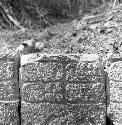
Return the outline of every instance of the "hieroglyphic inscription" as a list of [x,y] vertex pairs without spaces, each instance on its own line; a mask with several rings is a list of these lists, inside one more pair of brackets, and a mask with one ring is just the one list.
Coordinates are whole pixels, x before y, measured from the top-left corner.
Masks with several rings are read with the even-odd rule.
[[[21,86],[21,96],[22,100],[21,105],[22,111],[21,109],[22,119],[22,125],[30,124],[31,125],[39,124],[44,125],[62,125],[60,124],[67,125],[81,125],[79,124],[88,125],[95,125],[93,124],[105,125],[105,114],[106,110],[105,101],[105,93],[104,76],[104,72],[101,67],[102,67],[98,56],[96,55],[97,58],[91,60],[82,58],[86,56],[75,55],[73,59],[72,57],[65,55],[55,55],[51,56],[44,57],[38,60],[34,57],[36,61],[31,61],[31,62],[24,60],[27,63],[22,63],[20,70],[20,78],[21,78],[20,82]],[[26,59],[25,56],[21,58],[21,62],[24,61],[23,59]],[[30,59],[32,57],[29,55]]]
[[18,76],[18,68],[16,64],[15,66],[16,60],[14,58],[9,55],[5,54],[4,54],[0,56],[0,125],[18,125],[20,124],[19,111],[18,104],[19,106],[19,93]]

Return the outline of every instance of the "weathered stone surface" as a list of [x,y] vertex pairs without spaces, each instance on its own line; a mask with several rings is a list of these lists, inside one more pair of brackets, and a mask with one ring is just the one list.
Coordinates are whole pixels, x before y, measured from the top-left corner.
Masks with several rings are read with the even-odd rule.
[[45,84],[40,82],[39,84],[35,83],[25,84],[21,91],[22,99],[23,100],[27,102],[35,103],[36,102],[54,102],[52,103],[57,102],[63,104],[65,104],[67,102],[73,103],[80,102],[95,102],[93,103],[100,102],[105,102],[105,88],[104,84],[100,83],[91,83],[87,84],[75,83],[63,83],[59,82],[55,83],[45,83]]
[[79,65],[77,65],[78,63],[76,62],[72,62],[68,64],[67,63],[66,70],[66,80],[69,81],[76,81],[77,83],[77,81],[81,82],[79,81],[84,82],[101,82],[103,81],[102,77],[102,73],[100,68],[99,66],[99,62],[97,61],[92,62],[88,62],[82,61],[83,62],[79,62]]
[[120,103],[111,102],[107,110],[108,114],[109,115],[110,115],[114,125],[121,125],[122,123],[122,104]]
[[38,63],[32,63],[34,64],[27,65],[21,68],[21,70],[20,70],[22,75],[21,76],[22,80],[25,81],[30,81],[39,80],[48,81],[46,82],[51,81],[55,81],[61,79],[63,75],[63,69],[62,64],[58,63],[48,62],[50,63],[40,63],[36,64]]
[[20,125],[19,117],[18,110],[18,102],[0,102],[0,125]]
[[33,125],[37,124],[44,125],[57,125],[61,124],[66,125],[81,125],[79,124],[88,125],[97,125],[97,124],[101,125],[105,125],[105,105],[83,104],[76,104],[72,105],[70,104],[64,105],[54,104],[44,103],[36,104],[22,103],[22,112],[21,110],[22,116],[22,125],[28,125],[26,124]]
[[122,103],[122,82],[116,82],[111,80],[109,83],[110,91],[110,101],[118,103]]
[[122,62],[120,61],[112,63],[108,71],[109,75],[108,73],[109,76],[109,79],[113,79],[114,81],[118,81],[122,82]]
[[35,81],[37,76],[37,63],[31,63],[33,64],[28,64],[25,66],[21,67],[20,71],[21,75],[20,73],[21,76],[20,76],[23,81]]
[[26,101],[27,102],[32,102],[43,101],[44,99],[44,84],[40,82],[41,83],[36,84],[32,83],[34,84],[28,84],[24,86],[21,92],[22,100]]
[[60,102],[61,104],[61,100],[63,96],[62,90],[61,83],[57,82],[58,83],[44,83],[46,84],[39,82],[41,83],[35,84],[37,83],[29,84],[25,85],[22,90],[21,93],[23,98],[21,99],[27,102],[35,103],[36,102]]
[[32,53],[32,55],[27,55],[21,58],[20,79],[21,96],[22,104],[21,102],[22,125],[28,125],[26,124],[33,125],[60,125],[58,124],[67,125],[81,125],[79,124],[88,125],[95,125],[93,124],[105,125],[105,109],[106,111],[105,104],[106,104],[105,99],[105,88],[104,73],[103,68],[98,56],[91,55],[59,55],[59,59],[57,55],[48,55],[42,56],[44,55],[38,55],[38,53],[35,57]]
[[107,90],[108,88],[108,93],[109,101],[107,110],[108,116],[110,116],[113,121],[114,124],[117,125],[121,125],[122,123],[122,104],[121,106],[122,100],[122,58],[118,57],[114,58],[116,57],[114,57],[110,59],[110,67],[109,67],[107,72],[108,74],[108,86]]
[[6,81],[0,81],[0,100],[7,100],[5,101],[9,100],[13,101],[11,100],[16,100],[17,99],[18,101],[19,96],[19,92],[18,81],[14,80],[10,80]]
[[56,103],[54,102],[59,103],[62,101],[63,104],[63,102],[62,97],[63,99],[63,94],[61,93],[45,93],[45,101],[51,103]]
[[18,63],[14,57],[12,55],[4,53],[2,55],[0,52],[0,125],[20,125],[19,110],[18,106],[19,104],[19,92],[18,75]]
[[37,70],[38,74],[36,75],[41,76],[39,79],[45,81],[53,81],[60,80],[62,78],[63,74],[63,67],[61,63],[49,62],[50,63],[46,62],[48,63],[42,63],[44,64],[40,63],[38,69],[37,68],[38,72]]
[[52,82],[54,83],[49,83],[45,84],[45,92],[61,92],[63,88],[62,89],[63,84],[60,82]]
[[105,102],[105,86],[101,83],[91,83],[87,84],[75,83],[69,83],[68,85],[67,83],[66,90],[66,97],[69,102],[95,102],[93,103],[101,102]]
[[18,77],[18,69],[17,69],[18,67],[16,63],[17,63],[15,59],[13,58],[15,57],[11,58],[7,57],[7,55],[5,55],[1,57],[0,60],[0,101],[13,101],[18,100],[19,96],[19,92]]
[[14,69],[12,68],[16,68],[14,66],[14,62],[10,62],[0,61],[0,80],[9,79],[13,77],[14,77],[14,72],[13,71]]

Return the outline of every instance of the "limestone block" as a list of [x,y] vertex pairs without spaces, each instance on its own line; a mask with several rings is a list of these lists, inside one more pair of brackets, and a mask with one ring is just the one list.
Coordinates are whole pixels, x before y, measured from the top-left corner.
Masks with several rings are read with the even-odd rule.
[[1,102],[0,100],[0,125],[20,125],[19,117],[18,110],[18,102],[17,101],[15,102]]
[[14,57],[12,55],[4,53],[2,55],[0,52],[0,125],[20,125],[20,117],[19,101],[19,92],[18,75],[18,63]]
[[107,113],[113,121],[114,125],[121,125],[122,123],[122,104],[121,106],[122,100],[122,58],[118,57],[114,58],[111,58],[110,61],[111,61],[110,66],[108,69],[107,74],[108,72],[108,90],[107,90],[108,92],[109,102],[107,106]]
[[102,65],[98,56],[93,54],[89,55],[88,54],[84,55],[76,55],[78,54],[72,55],[46,55],[37,53],[37,54],[24,55],[21,57],[20,78],[20,82],[21,105],[22,125],[62,125],[81,125],[79,124],[86,125],[105,125],[106,106],[105,89],[105,79],[104,81],[105,76],[104,71]]

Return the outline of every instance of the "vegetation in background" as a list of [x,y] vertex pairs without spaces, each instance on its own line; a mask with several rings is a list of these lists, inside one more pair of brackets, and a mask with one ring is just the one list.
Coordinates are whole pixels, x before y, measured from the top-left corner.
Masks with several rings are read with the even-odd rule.
[[[43,45],[43,48],[41,48],[40,52],[51,53],[77,53],[75,52],[82,53],[100,53],[100,51],[107,53],[106,48],[108,46],[107,43],[115,40],[111,40],[117,34],[121,34],[119,30],[118,32],[115,30],[122,27],[120,25],[117,20],[120,20],[121,23],[121,6],[122,4],[118,4],[122,1],[112,0],[55,0],[1,0],[0,3],[0,45],[1,51],[5,50],[16,50],[17,48],[22,42],[30,40],[31,41],[32,39],[37,43],[39,48]],[[122,43],[117,44],[120,46]],[[111,46],[114,46],[113,42]],[[100,47],[104,49],[102,51]]]
[[[8,28],[16,30],[17,29],[23,29],[27,28],[37,30],[35,29],[41,28],[45,28],[45,27],[54,25],[57,23],[59,23],[71,20],[79,16],[81,17],[84,16],[85,13],[91,13],[93,10],[102,6],[106,6],[108,2],[112,1],[113,0],[1,0],[0,3],[0,28]],[[114,2],[115,1],[116,4],[116,0],[113,1]]]

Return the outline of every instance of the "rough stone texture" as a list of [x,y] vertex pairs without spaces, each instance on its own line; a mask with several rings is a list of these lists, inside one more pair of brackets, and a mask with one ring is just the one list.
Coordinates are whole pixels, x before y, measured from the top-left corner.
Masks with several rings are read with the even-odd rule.
[[6,53],[2,54],[0,52],[0,125],[18,125],[20,124],[19,115],[19,93],[18,76],[18,72],[17,68],[18,69],[17,65],[18,65],[16,61],[12,55]]
[[0,125],[20,125],[19,117],[18,112],[19,112],[18,109],[19,111],[18,106],[18,101],[14,101],[10,102],[2,101],[4,102],[0,102]]
[[6,81],[0,81],[0,100],[11,100],[9,101],[16,100],[17,99],[18,101],[19,94],[18,81],[16,80],[8,80]]
[[21,119],[22,125],[80,125],[105,125],[106,106],[105,89],[104,73],[103,68],[99,59],[97,55],[45,55],[34,54],[30,55],[25,55],[21,57],[20,79],[21,97],[21,115],[22,115]]
[[83,103],[75,104],[68,104],[66,105],[54,103],[55,104],[45,103],[34,104],[28,103],[22,103],[22,125],[33,125],[37,124],[42,125],[61,125],[59,124],[66,125],[81,125],[79,124],[88,125],[105,125],[105,113],[106,113],[105,109],[105,105],[101,104],[81,104]]
[[108,87],[109,99],[107,112],[110,117],[113,121],[114,125],[121,125],[122,123],[122,104],[121,106],[122,100],[122,60],[121,55],[116,56],[118,55],[117,54],[115,55],[113,54],[112,58],[110,60],[111,64],[110,62],[110,68],[109,66],[107,73],[108,71],[108,83],[109,81]]

